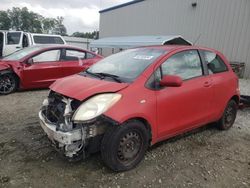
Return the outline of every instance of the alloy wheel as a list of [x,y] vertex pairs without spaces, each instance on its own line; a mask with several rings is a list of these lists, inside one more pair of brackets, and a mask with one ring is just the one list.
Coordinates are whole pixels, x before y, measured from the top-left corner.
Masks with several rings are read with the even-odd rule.
[[1,76],[0,77],[0,93],[2,94],[6,94],[10,93],[14,90],[16,86],[16,82],[14,77],[12,75],[6,74]]

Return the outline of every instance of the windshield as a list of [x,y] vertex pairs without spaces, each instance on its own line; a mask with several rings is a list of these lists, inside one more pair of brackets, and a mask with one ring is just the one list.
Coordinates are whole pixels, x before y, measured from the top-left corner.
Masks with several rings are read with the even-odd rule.
[[25,48],[21,50],[15,52],[9,55],[4,57],[3,60],[11,60],[9,61],[15,60],[19,60],[32,53],[38,50],[42,49],[42,47],[38,47],[38,46],[36,47],[31,47]]
[[166,52],[165,50],[159,49],[137,48],[139,49],[132,49],[121,52],[110,56],[98,62],[89,68],[86,72],[92,74],[110,75],[114,75],[122,80],[126,82],[132,82],[151,64],[160,56]]

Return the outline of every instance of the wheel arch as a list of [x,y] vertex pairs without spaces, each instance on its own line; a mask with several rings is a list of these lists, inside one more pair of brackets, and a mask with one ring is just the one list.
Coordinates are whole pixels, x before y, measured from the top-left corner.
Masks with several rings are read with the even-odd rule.
[[15,72],[11,69],[3,69],[5,70],[0,70],[0,75],[4,74],[13,73]]
[[17,88],[18,90],[20,86],[20,78],[16,72],[14,70],[10,69],[6,69],[4,70],[0,70],[0,75],[7,74],[13,74],[17,80],[17,85],[18,83]]
[[224,111],[227,106],[227,105],[231,100],[235,101],[238,106],[239,106],[240,100],[239,96],[237,95],[233,95],[233,97],[232,95],[230,99],[230,96],[229,96],[223,105],[223,107],[219,112],[217,116],[216,122],[217,121],[223,116]]
[[127,120],[124,122],[122,123],[133,121],[138,121],[142,123],[148,132],[149,136],[149,140],[150,146],[153,138],[151,137],[153,137],[152,132],[152,128],[150,124],[145,118],[139,117],[134,117],[132,118],[131,118]]
[[235,95],[231,97],[229,101],[232,100],[234,100],[237,104],[238,105],[240,101],[240,100],[239,96]]

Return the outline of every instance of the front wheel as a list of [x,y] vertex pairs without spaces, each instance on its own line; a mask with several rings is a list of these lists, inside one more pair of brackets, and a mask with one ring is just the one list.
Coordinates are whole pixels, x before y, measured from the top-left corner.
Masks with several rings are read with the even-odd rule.
[[234,100],[230,100],[227,105],[225,109],[222,117],[218,122],[217,124],[219,129],[223,130],[227,130],[232,127],[235,121],[237,113],[238,108],[237,104]]
[[17,89],[18,85],[18,81],[14,74],[8,73],[6,74],[0,75],[0,94],[5,94],[3,95],[9,94],[13,92]]
[[101,150],[102,158],[105,164],[113,170],[116,171],[124,171],[129,170],[135,167],[143,158],[148,147],[149,137],[148,131],[145,127],[144,124],[139,121],[132,121],[116,127],[113,127],[105,133],[102,142]]

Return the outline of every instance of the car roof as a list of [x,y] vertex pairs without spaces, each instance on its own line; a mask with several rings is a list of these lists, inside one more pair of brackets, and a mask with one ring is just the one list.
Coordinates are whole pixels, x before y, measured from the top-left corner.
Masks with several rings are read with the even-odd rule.
[[40,47],[41,47],[41,49],[47,48],[51,49],[49,48],[72,48],[82,50],[87,50],[79,47],[69,45],[59,44],[38,44],[40,45],[35,45],[30,47],[30,48],[35,47],[33,48]]
[[36,51],[50,50],[52,49],[56,49],[60,48],[58,49],[68,48],[77,50],[84,51],[90,53],[95,53],[93,52],[92,52],[86,49],[74,46],[61,44],[38,44],[40,45],[36,45],[28,47],[29,48],[41,48]]
[[215,50],[210,48],[198,46],[194,46],[182,45],[155,45],[153,46],[142,46],[137,48],[141,48],[156,49],[161,49],[169,52],[177,50],[185,49],[189,50],[188,49],[208,50],[209,51],[218,52]]
[[[56,44],[38,44],[40,45],[36,45],[28,47],[26,48],[38,48],[38,49],[31,53],[26,55],[26,56],[19,60],[21,60],[21,61],[27,58],[28,56],[28,58],[36,54],[41,53],[47,50],[59,49],[68,48],[77,50],[86,52],[94,54],[94,52],[89,51],[89,50],[73,46],[68,45]],[[100,55],[96,54],[96,56],[102,57]],[[21,50],[23,50],[22,48]]]

